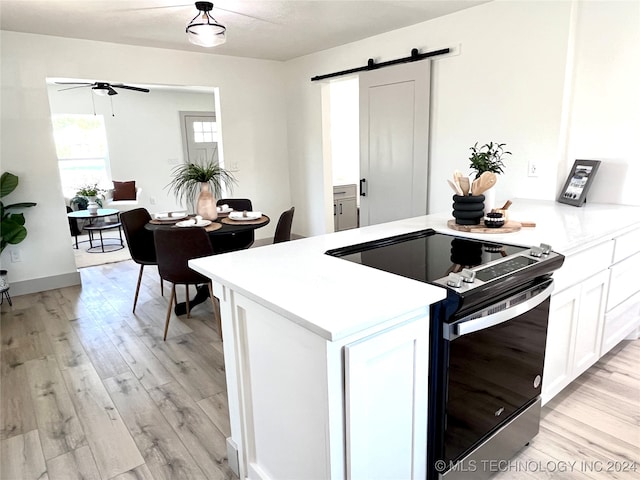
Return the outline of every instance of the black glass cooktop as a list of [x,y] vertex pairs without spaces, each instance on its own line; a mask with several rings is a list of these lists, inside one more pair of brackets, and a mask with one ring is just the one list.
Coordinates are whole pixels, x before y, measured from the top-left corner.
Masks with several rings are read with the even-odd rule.
[[529,250],[527,248],[468,239],[439,233],[430,229],[422,231],[328,251],[325,253],[356,263],[424,282],[433,282],[448,276],[450,272],[458,273],[464,268],[474,268],[498,260],[505,260],[493,264],[485,269],[476,269],[478,279],[486,281],[525,267],[536,261],[516,254]]

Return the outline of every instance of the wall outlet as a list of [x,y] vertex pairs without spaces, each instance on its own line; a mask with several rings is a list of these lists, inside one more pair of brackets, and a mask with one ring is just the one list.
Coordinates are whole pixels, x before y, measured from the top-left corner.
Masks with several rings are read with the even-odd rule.
[[528,176],[531,177],[538,177],[538,167],[536,162],[534,161],[529,161],[528,166]]
[[20,249],[12,249],[10,252],[10,254],[11,262],[14,263],[20,262],[22,261],[21,257],[21,253]]
[[149,197],[149,201],[151,205],[156,205],[156,198],[154,197]]

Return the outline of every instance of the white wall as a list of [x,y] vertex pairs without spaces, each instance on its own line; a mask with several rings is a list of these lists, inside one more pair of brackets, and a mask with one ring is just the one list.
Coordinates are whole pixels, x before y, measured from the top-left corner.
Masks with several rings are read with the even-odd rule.
[[[274,221],[267,227],[257,230],[257,238],[272,237],[278,214],[291,206],[289,185],[282,63],[277,62],[120,45],[1,31],[1,125],[2,139],[1,152],[2,170],[18,174],[21,182],[20,189],[7,200],[38,202],[38,206],[26,213],[29,236],[20,245],[7,247],[0,258],[3,268],[8,268],[13,295],[28,292],[37,282],[39,290],[48,287],[37,279],[69,277],[76,271],[57,168],[50,118],[50,110],[45,79],[49,77],[94,78],[111,82],[219,87],[221,107],[219,111],[226,161],[238,164],[238,184],[233,195],[251,197],[256,207],[274,216]],[[10,263],[9,252],[11,248],[20,248],[23,259],[21,263]],[[166,174],[166,162],[161,168],[147,173],[158,181]],[[152,142],[161,132],[149,136],[147,141]],[[141,175],[133,166],[132,174]]]
[[603,161],[588,197],[588,202],[601,202],[640,205],[637,186],[640,179],[640,157],[637,144],[640,132],[640,1],[633,1],[581,2],[576,12],[574,73],[572,81],[568,126],[566,162],[560,166],[558,190],[562,186],[575,159],[590,159]]
[[334,185],[359,184],[359,172],[359,84],[358,77],[346,79],[337,80],[330,83],[330,112],[325,112],[330,118],[332,176]]
[[[497,203],[512,198],[555,199],[578,150],[582,157],[616,161],[625,168],[635,171],[639,161],[628,140],[620,141],[621,134],[593,139],[593,131],[610,132],[609,121],[612,116],[621,115],[624,130],[640,131],[640,125],[631,95],[637,91],[628,75],[629,65],[640,57],[640,45],[637,39],[638,1],[608,2],[532,1],[519,0],[492,2],[424,23],[297,59],[288,62],[288,134],[294,204],[308,207],[306,235],[323,233],[330,218],[331,204],[330,178],[326,177],[321,154],[321,85],[309,79],[314,76],[364,65],[370,57],[380,62],[409,55],[411,48],[419,48],[421,52],[454,46],[460,54],[432,60],[431,176],[429,180],[429,212],[450,210],[451,192],[445,182],[455,168],[468,173],[469,147],[476,142],[500,141],[514,154],[507,159],[505,174],[500,176],[497,185]],[[599,48],[592,51],[592,42],[598,43],[609,36],[619,50],[613,58]],[[589,99],[601,95],[603,89],[595,87],[606,83],[609,98],[594,109]],[[528,161],[536,161],[539,177],[527,177]],[[598,176],[600,191],[605,189],[609,179],[605,168]],[[603,202],[616,202],[619,198],[606,191],[597,197]],[[575,79],[573,73],[574,57],[578,60]],[[580,36],[573,50],[576,31]],[[574,121],[569,135],[569,117]],[[616,143],[615,149],[606,149],[612,142]],[[627,195],[624,202],[633,200]],[[568,101],[575,92],[575,100]]]

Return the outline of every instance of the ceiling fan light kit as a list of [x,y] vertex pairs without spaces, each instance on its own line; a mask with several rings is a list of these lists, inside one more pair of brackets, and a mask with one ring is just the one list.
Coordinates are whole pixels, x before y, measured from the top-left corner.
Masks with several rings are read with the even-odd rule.
[[190,43],[205,47],[212,47],[226,43],[226,27],[219,23],[209,13],[213,8],[213,3],[204,1],[199,1],[194,3],[199,13],[193,18],[186,28],[186,32]]

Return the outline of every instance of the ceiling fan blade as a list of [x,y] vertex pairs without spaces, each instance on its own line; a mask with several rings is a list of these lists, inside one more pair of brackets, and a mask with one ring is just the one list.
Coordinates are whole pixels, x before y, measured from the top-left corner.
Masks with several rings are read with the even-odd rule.
[[170,9],[175,8],[194,7],[194,3],[193,2],[188,4],[172,5],[157,6],[151,7],[128,8],[119,9],[119,10],[124,11],[138,11],[151,10]]
[[87,82],[55,82],[55,84],[64,85],[73,85],[84,86],[93,85],[93,83]]
[[76,86],[59,89],[58,91],[64,91],[72,89],[80,88],[84,88],[94,85],[92,84],[83,84],[81,85],[76,85]]
[[118,88],[122,88],[137,91],[144,92],[148,93],[150,90],[146,88],[132,86],[121,84],[112,84],[111,87]]

